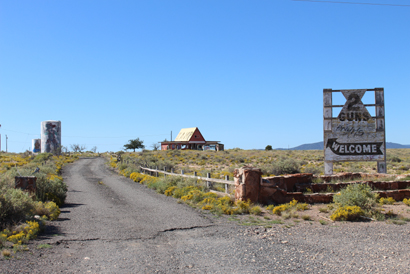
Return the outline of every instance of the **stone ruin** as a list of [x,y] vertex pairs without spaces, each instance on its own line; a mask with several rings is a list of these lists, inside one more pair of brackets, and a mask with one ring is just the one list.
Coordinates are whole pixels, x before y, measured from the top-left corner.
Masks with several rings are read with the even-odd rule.
[[[381,197],[391,197],[397,201],[401,201],[405,198],[410,198],[410,181],[406,180],[391,181],[388,175],[382,174],[350,173],[341,173],[336,175],[320,176],[315,176],[310,173],[304,173],[280,176],[275,176],[262,178],[262,173],[260,169],[248,166],[234,170],[235,196],[235,200],[250,200],[255,203],[259,203],[264,205],[288,203],[294,199],[300,202],[311,203],[329,203],[333,201],[333,195],[350,184],[358,184],[356,183],[366,184],[373,188]],[[381,177],[385,177],[387,181],[376,181],[368,180],[376,176]],[[350,182],[330,183],[331,180],[351,180]],[[324,183],[314,183],[315,179],[319,179],[324,181]]]

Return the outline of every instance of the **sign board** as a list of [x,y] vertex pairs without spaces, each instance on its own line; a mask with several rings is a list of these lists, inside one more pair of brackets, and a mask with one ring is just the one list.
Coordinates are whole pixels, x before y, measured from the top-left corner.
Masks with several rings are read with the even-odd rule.
[[[384,98],[384,88],[377,88],[373,89],[359,89],[341,90],[323,89],[324,99],[324,142],[325,174],[333,174],[333,162],[348,161],[378,161],[378,173],[386,173],[386,156],[385,133]],[[340,91],[346,100],[345,105],[333,105],[333,94]],[[363,104],[362,99],[366,92],[370,93],[374,92],[374,104]],[[368,107],[374,108],[374,117],[370,114]],[[340,113],[334,113],[334,108],[341,108]]]

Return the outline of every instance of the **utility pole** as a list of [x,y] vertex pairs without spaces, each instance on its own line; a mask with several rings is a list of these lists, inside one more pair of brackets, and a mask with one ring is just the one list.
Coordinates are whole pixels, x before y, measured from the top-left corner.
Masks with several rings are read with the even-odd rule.
[[8,151],[8,140],[7,142],[8,138],[6,134],[6,154]]
[[172,130],[171,133],[171,140],[169,141],[172,141]]

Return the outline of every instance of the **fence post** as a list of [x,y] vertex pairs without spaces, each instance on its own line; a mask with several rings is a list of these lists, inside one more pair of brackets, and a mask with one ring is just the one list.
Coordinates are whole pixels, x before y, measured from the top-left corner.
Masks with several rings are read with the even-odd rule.
[[174,168],[171,168],[171,173],[174,173]]
[[197,176],[197,172],[195,170],[194,172],[194,176]]
[[184,170],[181,170],[181,175],[184,175]]
[[[206,184],[207,188],[211,188],[212,187],[212,183],[209,181],[207,181]],[[207,173],[207,178],[211,178],[211,174],[209,173]]]
[[[225,193],[228,193],[228,184],[225,184]],[[229,175],[226,175],[225,178],[226,181],[229,181]]]

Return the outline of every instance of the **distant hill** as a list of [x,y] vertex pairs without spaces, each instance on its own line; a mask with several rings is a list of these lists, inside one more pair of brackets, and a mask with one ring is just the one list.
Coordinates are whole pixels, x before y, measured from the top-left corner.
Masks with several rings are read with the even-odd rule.
[[[288,149],[291,150],[323,150],[323,141],[321,142],[319,142],[307,144],[303,144],[296,147],[290,148]],[[386,147],[389,149],[395,149],[406,148],[410,148],[410,145],[404,145],[396,143],[390,142],[386,142]],[[274,150],[288,150],[285,148],[278,148]]]

